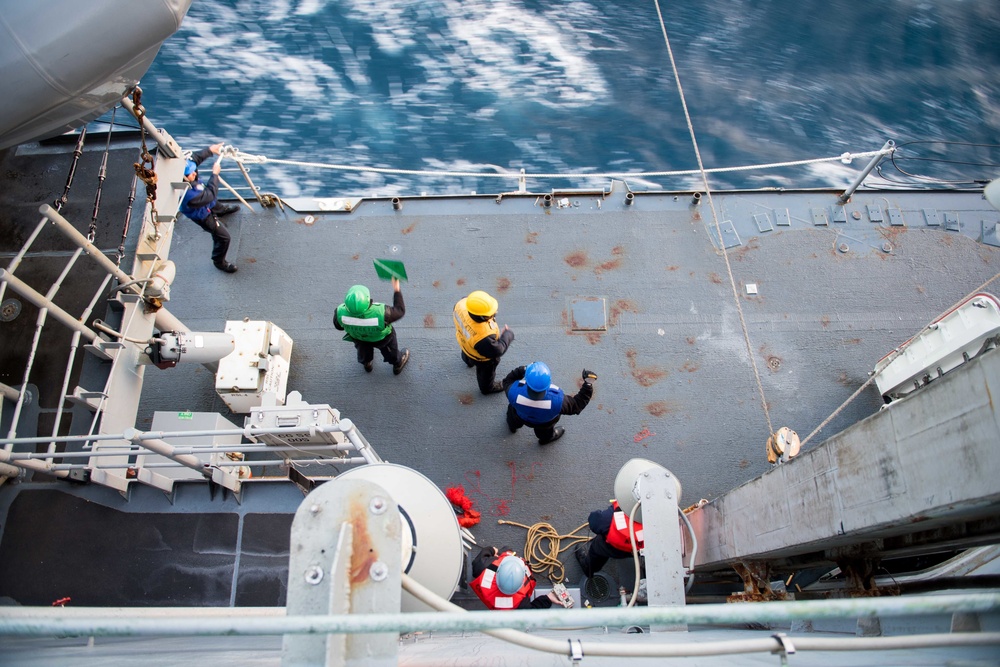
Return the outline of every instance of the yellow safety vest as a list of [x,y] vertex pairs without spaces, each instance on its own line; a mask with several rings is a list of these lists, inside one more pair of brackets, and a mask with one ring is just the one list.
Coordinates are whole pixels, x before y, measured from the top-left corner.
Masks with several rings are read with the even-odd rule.
[[483,362],[490,360],[476,351],[475,345],[488,336],[498,336],[500,332],[494,318],[486,322],[477,322],[472,319],[467,310],[465,297],[456,304],[453,315],[456,329],[456,338],[462,350],[467,356],[476,361]]

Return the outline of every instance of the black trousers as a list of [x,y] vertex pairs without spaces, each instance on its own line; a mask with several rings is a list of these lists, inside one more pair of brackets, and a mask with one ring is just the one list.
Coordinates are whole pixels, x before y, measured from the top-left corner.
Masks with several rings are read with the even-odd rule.
[[213,239],[213,248],[211,256],[213,263],[218,263],[226,261],[226,256],[231,240],[230,232],[214,213],[210,213],[203,221],[196,221],[200,227],[211,234]]
[[495,378],[496,370],[499,364],[499,359],[493,359],[481,362],[473,359],[462,352],[461,357],[467,366],[476,368],[477,383],[482,394],[487,394],[496,393],[495,386],[496,382]]
[[595,535],[590,541],[587,546],[587,551],[585,559],[580,563],[585,575],[590,577],[603,568],[609,559],[617,559],[632,558],[631,552],[625,552],[611,546],[607,542],[604,536],[600,535]]
[[555,425],[559,420],[559,416],[547,423],[538,425],[533,424],[529,424],[521,419],[514,409],[513,405],[508,404],[506,419],[509,427],[512,432],[516,431],[523,426],[529,426],[533,428],[535,434],[538,439],[540,444],[545,444],[551,441],[555,433]]
[[357,351],[357,361],[363,365],[373,361],[374,355],[374,350],[378,349],[381,353],[384,361],[394,366],[400,364],[402,355],[399,350],[395,329],[393,328],[387,336],[380,341],[370,343],[356,340],[354,343]]

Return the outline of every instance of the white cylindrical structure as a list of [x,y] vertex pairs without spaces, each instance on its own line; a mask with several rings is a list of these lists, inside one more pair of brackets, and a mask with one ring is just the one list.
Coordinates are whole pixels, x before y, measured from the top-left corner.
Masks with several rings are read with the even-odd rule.
[[[619,471],[614,482],[614,496],[621,509],[626,515],[630,514],[633,508],[641,498],[641,479],[642,473],[652,469],[667,470],[663,466],[649,460],[640,458],[630,459]],[[681,483],[675,476],[676,492],[678,503],[681,495]],[[634,516],[636,521],[642,524],[642,510],[641,505]]]
[[173,281],[176,275],[176,267],[173,261],[168,260],[159,264],[146,287],[145,294],[146,296],[165,300],[169,299],[169,288]]
[[991,205],[998,210],[1000,210],[1000,177],[988,183],[984,190],[984,196]]
[[162,332],[159,337],[162,342],[158,347],[157,351],[147,347],[147,352],[153,359],[153,363],[170,362],[175,364],[184,361],[204,364],[218,361],[232,353],[235,348],[235,340],[232,335],[222,332]]
[[[402,571],[444,599],[449,599],[457,588],[464,561],[460,529],[452,506],[440,489],[424,475],[412,469],[393,464],[379,463],[361,466],[344,472],[337,479],[361,479],[375,483],[388,491],[399,507],[402,527]],[[429,611],[430,607],[404,591],[401,606],[404,612]]]

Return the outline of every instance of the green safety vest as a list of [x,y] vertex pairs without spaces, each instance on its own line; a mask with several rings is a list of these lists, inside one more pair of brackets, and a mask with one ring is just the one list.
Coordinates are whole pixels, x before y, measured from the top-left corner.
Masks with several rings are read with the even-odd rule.
[[373,343],[381,341],[392,332],[392,325],[385,322],[385,304],[379,303],[372,303],[364,314],[358,315],[351,314],[345,304],[341,303],[336,310],[336,317],[346,332],[344,339]]

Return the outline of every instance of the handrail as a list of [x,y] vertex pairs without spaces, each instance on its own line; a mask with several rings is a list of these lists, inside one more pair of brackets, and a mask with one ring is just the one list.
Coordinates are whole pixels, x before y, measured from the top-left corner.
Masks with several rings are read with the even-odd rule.
[[[721,625],[859,617],[876,615],[893,616],[948,614],[958,612],[992,612],[1000,610],[1000,593],[970,594],[738,604],[689,605],[684,607],[651,607],[490,611],[435,612],[288,616],[250,616],[236,609],[208,617],[194,609],[186,616],[174,608],[164,611],[144,609],[107,611],[100,608],[0,607],[0,636],[47,636],[60,635],[105,636],[251,636],[297,634],[328,634],[433,631],[476,631],[505,629],[577,627],[696,624]],[[945,637],[961,637],[961,643],[1000,644],[1000,633],[953,633]],[[913,638],[887,637],[882,640],[904,640]],[[810,638],[796,637],[797,646]]]

